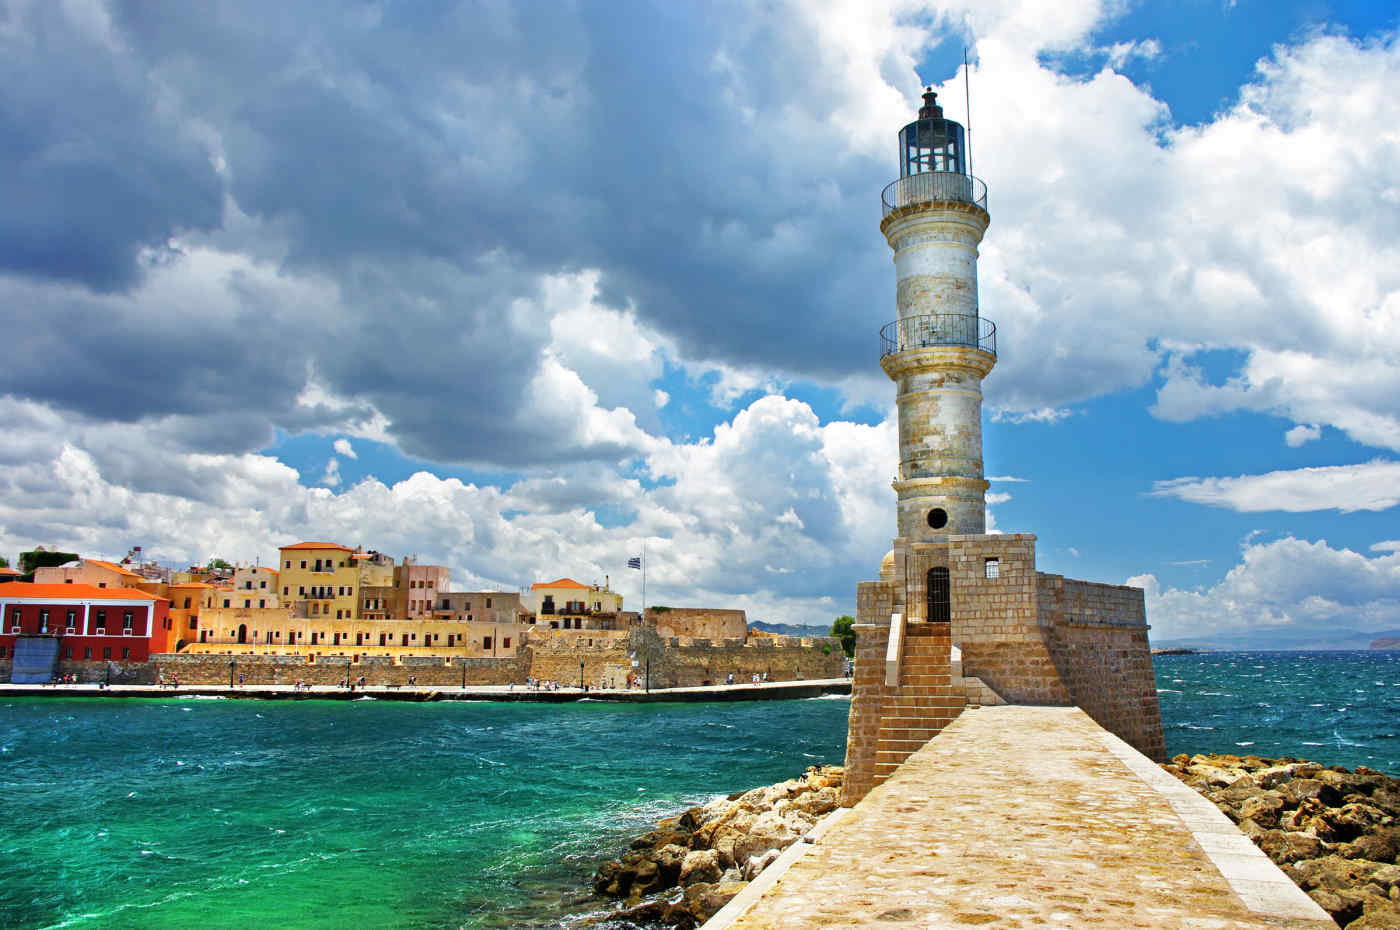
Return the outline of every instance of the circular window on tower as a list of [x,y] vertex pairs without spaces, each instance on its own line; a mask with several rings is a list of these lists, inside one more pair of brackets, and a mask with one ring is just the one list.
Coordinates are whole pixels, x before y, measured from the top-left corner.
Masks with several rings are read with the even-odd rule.
[[927,518],[928,525],[934,529],[941,529],[947,525],[948,521],[948,513],[942,508],[935,508],[929,511]]

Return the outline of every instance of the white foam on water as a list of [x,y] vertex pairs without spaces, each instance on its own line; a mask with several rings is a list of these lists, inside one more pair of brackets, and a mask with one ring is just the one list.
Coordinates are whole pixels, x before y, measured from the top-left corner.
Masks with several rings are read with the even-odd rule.
[[1241,742],[1236,742],[1235,745],[1242,747],[1246,747],[1251,746],[1256,744],[1252,741],[1245,741]]

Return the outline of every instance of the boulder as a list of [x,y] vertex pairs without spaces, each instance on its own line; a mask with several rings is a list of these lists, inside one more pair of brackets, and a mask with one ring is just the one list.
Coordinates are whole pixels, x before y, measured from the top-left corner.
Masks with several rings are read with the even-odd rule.
[[1400,905],[1393,901],[1388,901],[1374,906],[1367,906],[1362,916],[1346,925],[1348,930],[1393,930],[1400,927]]
[[662,887],[668,887],[676,884],[683,871],[683,863],[689,854],[686,848],[675,844],[668,844],[655,851],[653,858],[657,865],[660,873]]
[[1279,811],[1285,807],[1284,800],[1277,792],[1267,791],[1247,798],[1240,804],[1239,811],[1241,819],[1249,819],[1266,828],[1277,826],[1279,819]]
[[699,882],[712,883],[719,880],[723,871],[720,866],[717,853],[713,850],[691,850],[685,854],[679,869],[679,883],[683,886],[688,886]]
[[1294,863],[1285,870],[1296,883],[1306,891],[1321,888],[1337,892],[1361,886],[1368,882],[1372,874],[1384,867],[1385,863],[1348,859],[1335,855]]
[[1276,864],[1283,865],[1288,863],[1319,858],[1324,854],[1323,844],[1316,836],[1302,832],[1287,832],[1279,830],[1270,830],[1255,842]]

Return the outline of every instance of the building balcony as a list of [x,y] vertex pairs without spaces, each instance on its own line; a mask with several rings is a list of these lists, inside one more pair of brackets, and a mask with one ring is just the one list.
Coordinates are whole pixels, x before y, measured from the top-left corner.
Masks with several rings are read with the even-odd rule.
[[993,322],[980,316],[967,314],[931,314],[898,320],[885,325],[880,331],[882,359],[896,353],[919,348],[946,346],[966,347],[980,350],[996,356],[996,328]]
[[881,193],[882,216],[887,216],[896,209],[926,204],[949,202],[968,203],[987,210],[987,187],[981,179],[956,172],[932,171],[902,177],[888,185]]

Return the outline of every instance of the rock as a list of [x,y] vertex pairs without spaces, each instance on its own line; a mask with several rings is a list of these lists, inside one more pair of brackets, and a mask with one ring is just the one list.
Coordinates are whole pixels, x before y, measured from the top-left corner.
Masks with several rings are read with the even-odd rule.
[[680,828],[691,833],[698,828],[705,820],[707,811],[702,807],[692,807],[682,814],[679,821]]
[[1242,819],[1250,819],[1266,828],[1277,826],[1279,819],[1279,811],[1285,806],[1283,798],[1271,790],[1248,798],[1242,802],[1239,808],[1239,814]]
[[743,871],[744,879],[751,881],[769,865],[780,857],[782,851],[771,849],[760,854],[752,856],[744,866]]
[[668,887],[676,884],[684,870],[684,861],[690,854],[684,847],[674,844],[669,844],[657,850],[654,855],[654,860],[658,866],[662,887]]
[[798,838],[798,834],[771,811],[759,816],[753,823],[749,831],[735,843],[733,857],[736,864],[743,865],[753,853],[775,848],[784,849]]
[[1388,901],[1381,904],[1366,907],[1362,916],[1346,925],[1347,930],[1393,930],[1400,927],[1400,905],[1393,901]]
[[1373,872],[1370,877],[1370,881],[1377,885],[1388,889],[1400,886],[1400,865],[1387,865]]
[[621,864],[618,860],[609,860],[599,867],[594,876],[593,886],[596,893],[614,896],[624,895],[630,886],[631,876],[628,875],[626,887],[621,887],[618,880],[623,871]]
[[745,882],[722,882],[711,885],[697,886],[704,889],[688,901],[691,912],[703,921],[709,919],[734,897],[746,887]]
[[1384,867],[1384,863],[1347,859],[1334,855],[1295,863],[1286,870],[1296,883],[1307,892],[1318,887],[1338,892],[1366,884],[1374,872]]
[[1342,799],[1336,788],[1317,779],[1296,777],[1280,788],[1280,793],[1287,799],[1289,807],[1295,807],[1307,800],[1316,800],[1328,806],[1334,805]]
[[1400,850],[1400,830],[1391,828],[1357,837],[1354,841],[1336,846],[1336,853],[1346,858],[1386,862],[1394,862]]
[[1324,855],[1323,844],[1316,836],[1301,832],[1287,832],[1279,830],[1270,830],[1255,842],[1275,863],[1281,865],[1302,860],[1316,859]]
[[662,878],[658,864],[650,859],[644,859],[636,865],[628,897],[631,902],[636,903],[642,897],[662,887]]
[[693,850],[686,853],[679,870],[679,884],[686,886],[700,882],[711,883],[718,881],[723,873],[715,850]]

